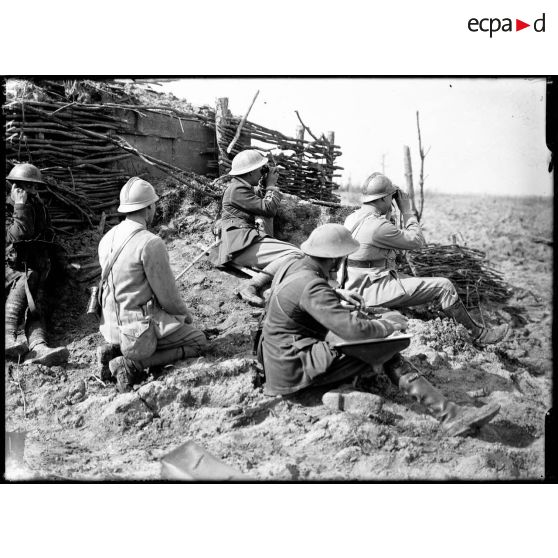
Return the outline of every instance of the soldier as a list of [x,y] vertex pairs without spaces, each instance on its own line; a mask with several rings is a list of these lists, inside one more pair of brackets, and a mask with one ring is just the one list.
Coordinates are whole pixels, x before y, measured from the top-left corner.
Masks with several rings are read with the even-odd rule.
[[403,392],[421,403],[440,420],[442,429],[448,435],[462,435],[492,419],[499,411],[499,405],[489,405],[479,408],[463,408],[448,400],[399,354],[410,342],[406,339],[371,345],[370,355],[366,362],[342,353],[326,340],[329,331],[347,341],[383,338],[406,327],[406,319],[397,312],[388,312],[379,319],[371,319],[340,302],[356,305],[363,303],[360,295],[340,289],[333,289],[327,281],[330,273],[337,271],[347,256],[359,249],[359,245],[344,226],[336,224],[326,224],[315,229],[301,247],[306,257],[288,262],[275,276],[263,328],[259,351],[266,375],[265,393],[269,395],[292,394],[304,388],[335,383],[357,375],[371,375],[373,365],[383,365],[388,377]]
[[[120,204],[118,211],[126,215],[126,219],[106,233],[99,243],[99,261],[104,272],[112,258],[112,254],[122,246],[122,250],[111,267],[101,297],[102,314],[100,330],[107,343],[97,349],[98,364],[105,379],[111,376],[116,379],[118,391],[128,391],[145,376],[144,371],[151,366],[160,366],[190,357],[198,356],[208,343],[204,334],[192,325],[192,317],[181,298],[171,270],[168,254],[163,240],[147,230],[155,215],[155,202],[159,199],[150,183],[134,176],[125,184],[120,193]],[[148,315],[153,317],[157,339],[156,352],[139,362],[121,356],[119,324],[130,324]]]
[[[394,268],[395,250],[411,250],[423,247],[425,242],[421,227],[418,221],[413,201],[408,194],[401,191],[385,176],[379,173],[374,173],[364,181],[362,188],[362,207],[347,217],[345,225],[360,244],[360,248],[347,260],[346,275],[340,282],[345,288],[357,290],[363,297],[368,306],[381,306],[389,308],[404,308],[435,301],[440,305],[445,314],[464,326],[479,345],[495,344],[505,338],[509,328],[506,324],[490,328],[484,327],[474,321],[460,299],[453,284],[449,279],[441,277],[414,277],[399,273]],[[405,227],[401,230],[387,219],[394,197],[403,217]]]
[[[277,270],[291,257],[302,257],[300,250],[293,245],[271,237],[268,222],[267,233],[259,229],[255,221],[259,218],[269,219],[276,215],[281,199],[281,193],[277,186],[278,174],[277,169],[267,167],[268,159],[255,150],[244,150],[234,157],[230,173],[234,178],[223,194],[221,225],[222,242],[220,246],[218,264],[223,265],[230,261],[241,266],[255,267],[263,270],[248,283],[247,287],[239,292],[241,298],[254,305],[263,307],[264,302],[258,291],[270,283]],[[262,178],[265,194],[262,198],[256,193],[255,188]]]
[[[22,163],[14,166],[7,177],[12,189],[7,199],[5,287],[8,292],[5,307],[5,354],[7,359],[18,360],[25,355],[24,364],[42,364],[48,366],[60,365],[68,361],[69,352],[66,347],[50,348],[47,343],[45,320],[46,308],[45,285],[51,266],[49,247],[53,246],[54,233],[50,226],[49,214],[37,192],[36,185],[44,183],[39,169],[32,164]],[[17,334],[19,323],[25,317],[26,341],[17,341]]]

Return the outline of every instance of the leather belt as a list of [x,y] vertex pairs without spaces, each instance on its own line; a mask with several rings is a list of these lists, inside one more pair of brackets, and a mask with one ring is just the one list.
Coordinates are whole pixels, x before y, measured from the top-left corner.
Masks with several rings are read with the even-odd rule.
[[347,267],[368,268],[375,268],[379,267],[384,268],[385,266],[385,259],[375,260],[359,260],[347,259]]
[[229,226],[233,226],[240,229],[255,229],[257,228],[255,224],[250,224],[240,219],[236,218],[225,218],[221,220],[221,225],[224,229]]

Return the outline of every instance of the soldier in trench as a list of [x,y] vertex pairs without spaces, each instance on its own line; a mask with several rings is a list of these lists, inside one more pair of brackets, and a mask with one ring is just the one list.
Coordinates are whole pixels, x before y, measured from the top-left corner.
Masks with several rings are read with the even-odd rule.
[[[362,207],[348,216],[344,224],[361,246],[353,253],[340,274],[339,281],[345,288],[355,290],[362,295],[367,306],[401,309],[431,302],[439,304],[446,315],[465,327],[479,346],[502,342],[509,330],[508,324],[492,327],[481,326],[471,317],[451,281],[443,277],[412,277],[395,270],[395,250],[408,250],[419,249],[426,244],[412,199],[394,185],[388,177],[376,172],[369,176],[362,185]],[[394,198],[403,216],[404,228],[400,229],[387,218]]]
[[258,349],[258,355],[265,372],[265,394],[270,395],[288,395],[310,387],[340,383],[350,378],[375,374],[373,366],[382,365],[388,378],[404,393],[420,403],[439,420],[443,433],[452,436],[463,435],[488,422],[499,412],[499,405],[492,404],[477,408],[461,407],[449,400],[433,386],[399,353],[409,345],[408,338],[370,344],[370,350],[364,359],[345,354],[329,341],[331,333],[347,341],[364,341],[371,338],[383,338],[406,328],[406,320],[400,313],[391,311],[373,319],[355,309],[364,303],[362,296],[352,291],[333,288],[328,281],[330,274],[337,271],[349,256],[361,248],[344,226],[337,224],[326,224],[315,229],[301,247],[305,257],[287,263],[275,274]]
[[[168,253],[162,239],[147,230],[153,219],[158,197],[151,183],[134,176],[121,189],[118,211],[127,217],[105,234],[98,245],[99,259],[103,273],[109,268],[107,278],[101,294],[102,317],[99,329],[106,342],[97,348],[97,362],[102,378],[115,380],[119,391],[125,392],[144,379],[146,368],[157,366],[163,366],[181,359],[199,356],[208,344],[202,331],[192,325],[192,316],[181,298],[170,266]],[[157,342],[151,355],[140,359],[133,359],[122,356],[120,344],[121,340],[119,325],[140,322],[145,316],[150,316],[154,323]],[[123,250],[113,259],[121,246]]]
[[[273,238],[270,234],[270,219],[275,216],[281,201],[281,193],[277,185],[278,173],[276,169],[267,167],[268,159],[255,150],[244,150],[234,157],[230,174],[234,178],[223,194],[221,225],[221,242],[217,264],[224,265],[229,261],[238,265],[258,268],[262,271],[250,280],[247,286],[238,293],[240,297],[253,305],[263,307],[264,301],[259,292],[270,283],[277,270],[290,258],[302,257],[302,253],[296,246]],[[261,198],[254,190],[262,181],[266,192]],[[262,218],[268,227],[258,227],[257,220]]]
[[[7,177],[10,191],[6,201],[6,249],[5,286],[7,294],[5,305],[5,353],[6,359],[18,361],[24,357],[23,364],[41,364],[47,366],[60,365],[68,361],[69,352],[66,347],[49,347],[47,341],[46,321],[47,307],[46,285],[51,269],[51,255],[54,244],[54,232],[51,227],[49,213],[37,191],[37,186],[44,183],[40,170],[32,164],[22,163],[14,166]],[[18,338],[18,329],[23,320],[26,339]]]

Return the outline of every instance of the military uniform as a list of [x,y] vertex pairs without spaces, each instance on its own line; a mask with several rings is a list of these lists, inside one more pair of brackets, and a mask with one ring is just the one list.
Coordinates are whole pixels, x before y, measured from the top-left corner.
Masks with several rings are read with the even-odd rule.
[[400,229],[395,226],[372,205],[365,204],[346,218],[345,225],[351,232],[352,236],[360,243],[360,248],[350,256],[347,262],[346,276],[344,278],[344,287],[358,291],[364,298],[367,306],[382,306],[390,308],[403,308],[435,301],[445,310],[458,300],[458,295],[452,282],[446,278],[438,277],[413,277],[394,270],[395,250],[408,250],[419,249],[425,245],[423,234],[416,215],[405,215],[405,229]]
[[270,188],[265,194],[263,198],[258,196],[251,185],[241,178],[235,177],[225,191],[222,203],[222,241],[219,252],[218,264],[223,265],[230,261],[242,266],[254,267],[261,269],[272,275],[281,267],[287,257],[300,256],[301,252],[294,245],[278,240],[259,230],[256,224],[256,218],[262,217],[267,224],[269,232],[269,219],[276,215],[282,197],[280,191]]
[[[266,376],[265,392],[270,395],[292,393],[310,385],[326,384],[359,374],[371,371],[371,367],[361,361],[343,354],[325,340],[329,331],[346,340],[355,340],[386,337],[395,331],[387,320],[372,320],[364,318],[340,303],[338,296],[327,280],[316,261],[308,257],[287,263],[275,277],[262,333],[261,354]],[[393,343],[388,346],[377,344],[378,362],[383,362],[404,348],[408,342],[402,340],[401,345]]]
[[19,323],[23,319],[26,308],[29,308],[25,329],[31,351],[38,343],[46,343],[46,333],[44,320],[45,308],[45,283],[50,270],[49,246],[52,242],[54,234],[50,226],[50,221],[47,209],[37,195],[29,194],[26,203],[16,203],[8,196],[6,203],[6,244],[5,287],[8,292],[5,310],[5,328],[7,337],[15,337]]
[[134,322],[142,319],[148,312],[147,303],[154,300],[153,313],[158,340],[157,351],[189,345],[199,351],[206,346],[206,338],[200,330],[184,322],[184,317],[190,313],[181,298],[171,270],[167,251],[162,239],[147,230],[144,224],[126,219],[106,233],[99,245],[99,261],[104,271],[110,260],[112,252],[116,250],[135,229],[143,229],[129,240],[112,267],[102,294],[102,316],[99,330],[109,344],[118,344],[120,340],[118,325]]

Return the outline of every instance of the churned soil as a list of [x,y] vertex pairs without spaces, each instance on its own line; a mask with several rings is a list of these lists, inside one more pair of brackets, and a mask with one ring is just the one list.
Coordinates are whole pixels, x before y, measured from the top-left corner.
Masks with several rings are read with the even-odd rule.
[[[204,258],[179,280],[180,289],[194,315],[196,324],[207,332],[212,344],[204,357],[185,360],[151,374],[147,381],[129,394],[118,394],[112,384],[102,385],[95,377],[95,348],[101,340],[96,321],[84,313],[88,296],[86,285],[71,277],[58,284],[51,322],[52,342],[70,347],[69,363],[62,367],[25,366],[5,363],[6,431],[26,432],[24,460],[7,462],[7,479],[161,479],[160,458],[184,442],[193,441],[249,479],[263,480],[353,480],[462,479],[489,480],[540,479],[544,476],[544,416],[551,404],[552,246],[542,240],[552,239],[552,207],[548,199],[527,199],[443,196],[428,195],[423,221],[428,242],[448,243],[453,234],[461,233],[460,242],[485,251],[491,266],[503,272],[513,294],[505,304],[483,306],[483,318],[490,323],[510,322],[513,331],[503,343],[481,350],[473,345],[465,330],[439,315],[428,320],[410,319],[411,346],[403,353],[446,395],[466,407],[492,402],[502,405],[498,417],[469,437],[448,438],[441,435],[436,420],[402,395],[381,375],[367,388],[384,402],[372,412],[353,413],[330,409],[321,402],[326,388],[314,389],[289,397],[264,397],[250,339],[261,312],[238,299],[235,293],[247,278],[214,269]],[[216,208],[214,203],[200,207],[181,192],[161,183],[165,195],[156,228],[165,240],[176,275],[213,241],[211,228]],[[340,221],[345,215],[289,199],[279,219],[283,236],[298,244],[316,224],[330,219]],[[99,236],[90,230],[63,241],[69,252],[91,251],[93,261]]]

